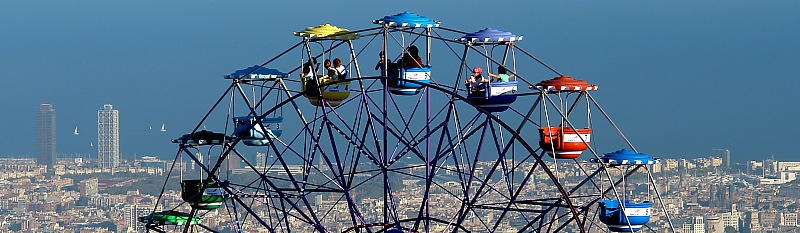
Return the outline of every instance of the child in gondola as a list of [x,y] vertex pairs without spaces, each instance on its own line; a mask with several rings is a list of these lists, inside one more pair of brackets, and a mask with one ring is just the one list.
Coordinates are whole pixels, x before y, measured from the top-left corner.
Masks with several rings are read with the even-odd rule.
[[489,72],[487,72],[487,74],[492,80],[496,79],[500,81],[501,82],[508,82],[510,78],[512,78],[515,76],[512,74],[507,74],[507,71],[505,67],[503,66],[498,66],[498,74],[493,74]]
[[479,67],[474,67],[472,73],[468,79],[467,79],[466,83],[470,88],[471,86],[471,91],[476,91],[483,87],[483,82],[487,82],[483,76],[482,75],[482,69]]
[[345,78],[346,74],[346,69],[342,64],[342,62],[340,58],[335,58],[333,61],[333,69],[335,72],[335,76],[332,76],[332,78],[335,78],[340,80]]
[[383,75],[384,63],[388,69],[389,73],[394,72],[396,73],[396,68],[397,70],[396,64],[391,61],[392,60],[387,59],[383,51],[382,50],[379,54],[380,59],[376,65],[374,69],[377,70],[381,69],[381,75]]

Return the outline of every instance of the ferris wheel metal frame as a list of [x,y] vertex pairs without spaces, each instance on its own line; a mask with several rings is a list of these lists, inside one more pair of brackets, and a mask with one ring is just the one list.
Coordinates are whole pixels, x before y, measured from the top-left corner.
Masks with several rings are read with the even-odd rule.
[[[508,222],[521,217],[525,223],[514,228],[519,232],[557,232],[572,226],[585,233],[597,223],[597,202],[608,197],[622,201],[624,197],[614,188],[641,169],[645,170],[651,184],[656,185],[647,165],[636,165],[616,178],[608,169],[617,166],[599,162],[597,168],[588,171],[577,158],[563,160],[579,167],[585,178],[571,187],[562,185],[558,176],[558,159],[548,162],[555,150],[531,143],[521,132],[533,125],[538,128],[550,125],[550,118],[559,119],[560,125],[577,129],[569,118],[581,98],[586,101],[587,109],[593,104],[633,150],[633,146],[587,90],[550,90],[537,86],[514,71],[509,71],[529,86],[529,93],[512,93],[517,97],[537,96],[531,105],[512,104],[510,119],[481,106],[459,86],[471,51],[484,57],[488,69],[492,65],[505,66],[509,49],[518,50],[557,75],[563,75],[512,42],[503,43],[506,50],[502,61],[494,60],[487,50],[476,49],[481,43],[466,42],[433,35],[430,26],[420,34],[410,27],[383,26],[355,31],[343,31],[315,38],[309,37],[232,81],[230,85],[187,137],[177,141],[179,148],[170,172],[187,157],[202,170],[198,196],[216,188],[225,198],[222,203],[236,232],[248,231],[244,224],[250,217],[269,232],[291,232],[306,229],[327,233],[334,229],[340,232],[451,232],[492,231],[512,227]],[[386,55],[390,33],[406,33],[426,39],[426,61],[430,62],[431,40],[441,41],[455,53],[450,44],[464,46],[456,79],[452,85],[437,81],[403,80],[419,88],[419,92],[409,96],[397,96],[389,91],[391,82],[386,64],[380,76],[363,76],[358,64],[358,54],[349,35],[370,32],[375,36],[382,35],[381,51]],[[350,57],[349,67],[355,68],[355,76],[323,83],[315,70],[312,76],[315,89],[306,89],[306,80],[300,80],[302,91],[287,86],[288,74],[302,69],[305,63],[280,77],[257,79],[244,78],[299,47],[306,51],[300,56],[310,60],[323,57],[345,43]],[[270,130],[260,122],[288,107],[302,126],[291,140],[269,137],[264,138],[265,145],[275,158],[270,167],[253,164],[242,151],[243,137],[231,132],[229,126],[235,97],[244,102],[246,115],[256,120],[244,130],[266,132]],[[392,176],[411,178],[425,182],[415,216],[401,217],[397,185]],[[215,143],[193,137],[229,95],[230,99],[224,131]],[[362,194],[373,183],[383,184],[380,216],[374,221],[366,214],[371,210],[358,204],[354,196]],[[219,173],[232,158],[240,159],[257,177],[248,184],[232,182]],[[433,190],[445,189],[445,196],[462,202],[451,219],[442,219],[440,213],[432,214]],[[199,223],[191,224],[194,218],[211,212],[201,208],[199,201],[187,201],[190,208],[187,225],[173,228],[185,232],[216,230]],[[555,197],[537,199],[526,197],[525,190],[534,187],[537,172],[545,173]],[[357,82],[357,88],[346,90],[349,96],[332,105],[323,95],[328,87]],[[493,162],[485,175],[478,167],[486,150],[484,142],[494,142],[497,154],[486,161]],[[312,195],[342,193],[336,203],[323,211]],[[404,115],[399,103],[401,98],[417,100],[410,115]],[[561,100],[561,92],[578,95],[571,104],[558,103],[549,95],[554,93]],[[338,228],[325,226],[330,219],[346,219],[352,226]],[[330,47],[313,54],[311,44],[331,39]],[[603,159],[586,137],[578,137],[596,159]],[[308,98],[314,111],[314,115],[304,114],[303,98]],[[416,122],[417,109],[425,107],[424,127]],[[446,190],[446,182],[457,182],[460,194]],[[402,164],[402,158],[419,159],[423,166]],[[151,221],[147,228],[161,233],[167,228]],[[296,176],[290,168],[297,160],[302,163],[301,173]],[[205,146],[218,147],[218,154],[208,147],[205,161],[198,153]],[[277,165],[287,176],[270,175],[271,167]],[[537,112],[545,118],[546,124],[529,119]],[[431,101],[432,95],[446,97],[440,106]],[[350,215],[340,218],[328,217],[333,212],[345,212]],[[595,194],[577,195],[583,189],[595,190]],[[439,133],[438,145],[430,146],[435,133]],[[416,175],[412,170],[425,168],[425,175]],[[464,222],[476,219],[480,222],[469,226]],[[440,28],[448,32],[467,34],[457,30]],[[268,99],[281,96],[272,106]],[[486,202],[488,195],[501,201]],[[306,228],[291,230],[301,222]],[[314,91],[317,96],[316,101],[308,97]],[[550,116],[547,112],[551,107],[557,114]],[[517,163],[517,150],[524,155]],[[243,86],[253,86],[251,94]],[[257,97],[255,87],[263,89]],[[400,46],[406,49],[405,36]],[[477,145],[465,145],[475,141],[482,142]],[[320,165],[313,164],[318,155]],[[345,204],[344,211],[335,206]],[[370,176],[361,181],[355,177]],[[321,176],[328,180],[316,181]],[[491,135],[495,141],[485,139]],[[451,176],[439,172],[457,174]]]

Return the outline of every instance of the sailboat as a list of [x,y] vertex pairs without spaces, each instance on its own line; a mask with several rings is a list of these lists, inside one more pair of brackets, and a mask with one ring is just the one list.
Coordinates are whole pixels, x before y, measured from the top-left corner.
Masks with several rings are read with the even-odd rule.
[[74,129],[74,133],[72,133],[76,136],[79,135],[78,128],[77,127]]
[[160,130],[162,132],[166,132],[165,126],[163,123]]

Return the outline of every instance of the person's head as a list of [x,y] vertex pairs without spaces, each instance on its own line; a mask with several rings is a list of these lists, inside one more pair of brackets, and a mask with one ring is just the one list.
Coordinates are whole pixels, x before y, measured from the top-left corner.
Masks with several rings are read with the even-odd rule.
[[304,65],[305,66],[309,67],[314,66],[315,63],[316,65],[316,59],[312,57],[312,58],[305,62]]
[[501,74],[506,74],[507,71],[505,67],[503,66],[498,66],[498,73]]
[[482,73],[482,69],[479,67],[474,67],[473,70],[473,75],[481,75]]
[[408,49],[409,52],[412,56],[417,57],[419,53],[419,52],[418,48],[414,45],[411,45]]
[[305,73],[310,73],[311,71],[311,67],[309,66],[303,66],[302,71],[302,73],[307,74]]
[[401,58],[404,63],[406,62],[410,62],[409,63],[414,59],[412,55],[408,52],[404,52]]
[[379,52],[379,57],[382,59],[386,58],[385,57],[384,52],[382,51]]
[[337,58],[336,57],[333,61],[333,63],[334,67],[338,67],[342,65],[342,63],[341,59]]
[[324,67],[329,68],[327,67],[331,67],[331,61],[329,59],[325,59],[327,60],[324,60]]

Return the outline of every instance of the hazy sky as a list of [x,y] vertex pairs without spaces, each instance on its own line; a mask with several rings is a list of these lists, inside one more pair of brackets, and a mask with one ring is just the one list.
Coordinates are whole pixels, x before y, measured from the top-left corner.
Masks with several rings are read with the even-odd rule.
[[[229,84],[221,77],[235,70],[263,62],[297,42],[292,32],[324,23],[330,23],[353,30],[373,26],[370,20],[405,11],[413,12],[442,22],[443,26],[469,31],[492,27],[526,36],[519,45],[564,73],[600,85],[600,91],[593,94],[640,150],[659,157],[707,156],[712,148],[729,148],[735,160],[760,159],[773,155],[778,159],[797,160],[795,145],[800,94],[794,89],[800,85],[800,1],[696,1],[682,0],[660,1],[475,1],[293,1],[15,1],[0,1],[0,75],[3,80],[0,105],[4,133],[0,138],[0,155],[35,155],[35,115],[40,103],[52,103],[57,112],[58,153],[97,153],[89,145],[96,142],[97,110],[109,102],[120,111],[121,150],[124,156],[153,154],[171,157],[177,148],[167,140],[188,133]],[[169,132],[157,132],[163,122]],[[71,134],[76,126],[81,132],[78,137]]]

